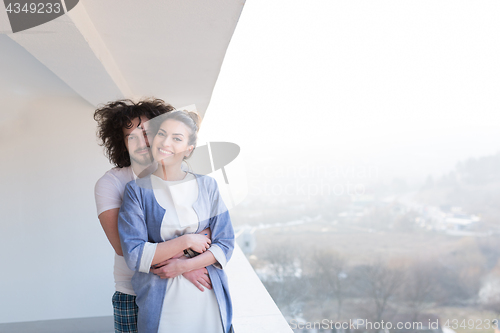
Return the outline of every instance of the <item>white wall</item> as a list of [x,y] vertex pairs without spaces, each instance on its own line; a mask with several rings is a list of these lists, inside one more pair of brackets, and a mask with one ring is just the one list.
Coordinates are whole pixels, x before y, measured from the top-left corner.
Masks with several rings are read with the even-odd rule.
[[107,241],[96,216],[93,192],[94,183],[110,166],[97,143],[95,135],[96,124],[93,118],[93,108],[21,47],[4,35],[0,35],[0,178],[0,268],[0,323],[79,317],[112,315],[111,297],[114,291],[112,274],[113,252]]

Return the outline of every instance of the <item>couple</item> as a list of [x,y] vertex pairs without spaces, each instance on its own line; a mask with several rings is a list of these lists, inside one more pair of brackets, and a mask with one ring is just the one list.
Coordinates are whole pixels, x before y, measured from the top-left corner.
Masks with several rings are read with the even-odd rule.
[[98,122],[98,134],[109,158],[117,167],[108,171],[96,184],[95,193],[99,219],[108,238],[116,253],[114,270],[116,290],[113,301],[116,332],[232,332],[232,307],[224,267],[231,256],[234,244],[234,234],[227,210],[220,196],[215,180],[211,177],[195,174],[184,168],[183,161],[191,155],[195,147],[200,118],[194,112],[176,111],[169,105],[160,100],[146,100],[138,103],[119,101],[111,103],[97,110],[94,117]]

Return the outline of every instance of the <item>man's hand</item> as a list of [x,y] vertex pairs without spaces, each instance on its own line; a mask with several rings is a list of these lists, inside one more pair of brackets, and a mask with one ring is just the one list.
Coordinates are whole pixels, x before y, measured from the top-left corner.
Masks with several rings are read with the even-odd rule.
[[188,259],[184,256],[184,252],[179,252],[179,253],[175,255],[170,259],[163,261],[157,264],[151,266],[151,269],[154,269],[162,267],[167,264],[168,261],[172,259]]
[[211,281],[206,268],[200,268],[202,269],[198,269],[183,273],[182,275],[197,287],[200,291],[204,291],[204,287],[208,289],[212,289]]
[[163,262],[166,264],[158,268],[152,269],[149,271],[157,275],[161,278],[163,279],[168,278],[173,278],[186,272],[185,263],[184,265],[185,260],[181,259],[173,258]]
[[[181,256],[175,259],[173,258],[165,261],[153,266],[150,271],[158,276],[163,279],[177,276],[181,274],[179,274],[172,276],[171,275],[176,273],[185,269],[181,262],[173,263],[174,260],[182,261],[183,260],[187,260],[187,257]],[[206,268],[201,268],[190,271],[182,273],[180,273],[194,285],[203,292],[204,290],[203,286],[208,289],[212,289],[211,281]],[[171,265],[170,268],[166,268],[167,265]]]

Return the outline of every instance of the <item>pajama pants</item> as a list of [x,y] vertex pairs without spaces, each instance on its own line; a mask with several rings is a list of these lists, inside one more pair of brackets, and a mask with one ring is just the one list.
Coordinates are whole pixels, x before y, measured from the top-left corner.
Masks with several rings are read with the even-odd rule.
[[112,300],[114,311],[114,323],[115,333],[137,333],[137,318],[138,308],[135,302],[136,296],[131,295],[123,293],[116,291],[113,296]]

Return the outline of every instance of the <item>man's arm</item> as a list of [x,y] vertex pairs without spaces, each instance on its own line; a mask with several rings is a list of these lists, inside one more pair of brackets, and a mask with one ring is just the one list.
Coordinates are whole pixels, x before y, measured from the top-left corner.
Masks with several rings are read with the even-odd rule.
[[98,217],[100,221],[102,227],[110,243],[115,251],[119,256],[123,256],[118,230],[118,218],[119,208],[115,208],[102,212]]
[[[101,225],[109,241],[115,251],[118,255],[123,256],[118,230],[118,218],[119,208],[108,210],[100,214],[98,218],[99,218]],[[183,275],[200,290],[204,291],[203,287],[211,290],[211,282],[205,267],[187,272]],[[211,236],[211,230],[208,228],[199,232],[202,235],[206,235],[209,239]],[[179,254],[173,257],[183,256],[183,250]],[[159,267],[163,266],[166,262],[158,264]]]
[[98,217],[99,220],[108,240],[117,254],[123,257],[123,253],[120,242],[117,223],[119,210],[122,203],[122,197],[123,193],[120,189],[116,180],[110,173],[107,173],[97,181],[94,189],[94,193]]
[[[119,234],[118,229],[118,218],[119,208],[113,209],[104,212],[99,215],[99,219],[102,227],[110,243],[118,255],[123,256],[123,252],[121,247]],[[183,253],[183,249],[187,246],[188,245],[182,242],[177,241],[173,243],[175,244],[170,243],[167,245],[158,246],[157,251],[158,252],[153,260],[153,265],[160,262],[162,260],[161,258],[169,258],[178,256]],[[210,235],[210,229],[206,229],[199,233],[201,235]],[[171,254],[180,248],[183,248],[178,252]]]
[[187,272],[183,273],[182,275],[187,279],[201,291],[203,292],[204,290],[203,286],[204,287],[208,289],[212,289],[211,282],[210,278],[208,274],[208,270],[205,268],[199,268],[201,269],[197,269]]
[[[101,213],[98,217],[100,221],[102,227],[110,243],[115,251],[119,256],[123,256],[123,252],[121,248],[120,240],[118,230],[118,218],[119,208],[111,209]],[[211,233],[209,228],[205,229],[198,234],[205,235],[209,238],[211,237]],[[179,252],[180,255],[184,252]],[[177,253],[174,257],[179,255]]]
[[[206,267],[201,267],[203,268],[198,268],[183,272],[182,275],[187,279],[201,291],[204,292],[204,287],[208,289],[212,289],[210,277],[209,276]],[[184,260],[189,260],[183,255],[173,257],[173,258],[165,261],[160,264],[153,266],[151,272],[158,275],[161,278],[166,278],[165,272],[162,270],[160,268],[170,263],[175,259]],[[173,267],[169,267],[169,269]]]

